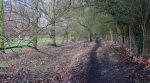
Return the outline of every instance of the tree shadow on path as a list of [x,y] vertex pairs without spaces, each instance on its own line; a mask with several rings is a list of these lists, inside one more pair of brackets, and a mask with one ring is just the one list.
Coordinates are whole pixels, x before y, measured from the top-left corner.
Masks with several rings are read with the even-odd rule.
[[89,66],[93,67],[97,67],[95,66],[99,65],[99,61],[97,57],[97,52],[96,52],[98,48],[99,48],[101,44],[99,39],[97,38],[95,41],[96,44],[92,50],[89,54],[90,54]]
[[101,45],[101,41],[97,38],[96,37],[95,43],[96,43],[94,47],[90,53],[89,52],[90,56],[89,59],[90,57],[89,64],[88,64],[90,71],[89,69],[88,78],[88,83],[98,83],[99,81],[99,77],[101,76],[101,72],[99,72],[100,69],[99,64],[100,64],[98,59],[97,56],[97,52],[96,52],[100,46]]
[[[100,59],[100,62],[97,56],[97,51],[98,49],[101,45],[101,40],[98,39],[98,37],[95,41],[95,43],[96,43],[94,47],[90,53],[90,58],[88,66],[89,67],[88,78],[88,83],[110,83],[110,82],[118,77],[121,77],[123,73],[121,71],[121,73],[117,71],[114,69],[113,70],[112,64],[109,59],[108,53],[106,53],[108,52],[104,53],[103,58]],[[118,80],[111,83],[126,83],[123,81],[126,79],[121,79],[121,82],[120,81],[120,80]]]
[[122,55],[118,55],[116,54],[112,56],[109,54],[109,50],[107,50],[107,51],[103,53],[105,54],[100,55],[100,58],[97,57],[97,51],[98,49],[101,45],[101,40],[99,40],[98,37],[95,41],[96,44],[95,45],[92,50],[89,54],[90,54],[90,59],[88,65],[88,70],[87,83],[148,83],[150,82],[149,77],[149,71],[144,70],[142,66],[138,65],[138,63],[134,63],[129,61],[123,62],[122,63],[122,59],[119,57],[122,57]]

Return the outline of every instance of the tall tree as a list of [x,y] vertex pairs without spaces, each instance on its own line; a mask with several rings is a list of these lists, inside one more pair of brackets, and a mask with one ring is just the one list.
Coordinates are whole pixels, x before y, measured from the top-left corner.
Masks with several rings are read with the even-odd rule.
[[38,21],[40,17],[39,13],[38,9],[39,11],[38,7],[39,9],[39,2],[37,1],[32,1],[32,5],[33,4],[35,9],[34,9],[32,13],[33,19],[33,24],[32,22],[33,26],[33,46],[36,50],[37,48],[37,42],[38,28],[38,24],[39,22]]
[[[123,37],[122,38],[122,42],[124,42],[123,40],[125,40],[123,36],[128,36],[130,35],[135,36],[135,42],[137,42],[137,48],[138,54],[141,54],[143,51],[145,38],[148,34],[150,32],[147,32],[149,29],[148,25],[149,27],[150,15],[150,4],[149,0],[86,0],[94,3],[92,5],[96,8],[94,9],[98,9],[98,12],[96,13],[101,13],[101,9],[107,11],[107,13],[111,15],[116,23],[117,26],[116,27],[118,34]],[[137,36],[141,38],[140,39],[138,38],[137,37]]]
[[[144,46],[145,38],[147,34],[148,26],[146,25],[148,25],[150,20],[149,15],[150,17],[150,11],[149,0],[123,0],[119,1],[113,2],[108,2],[108,4],[106,8],[106,9],[108,12],[109,13],[113,16],[115,20],[120,27],[121,32],[122,34],[120,35],[125,36],[127,36],[129,34],[131,37],[131,30],[133,31],[132,35],[135,36],[135,40],[137,47],[137,54],[141,54],[144,50]],[[130,34],[125,31],[129,30]]]
[[56,20],[57,22],[58,18],[61,18],[63,14],[64,14],[68,11],[71,4],[71,0],[48,0],[46,1],[40,0],[41,4],[41,8],[40,9],[44,14],[46,18],[49,23],[49,25],[51,25],[49,29],[51,29],[49,31],[50,39],[51,43],[50,41],[50,45],[55,46],[56,46],[56,35],[55,30],[56,26],[55,28],[56,24]]
[[3,4],[3,0],[0,0],[0,50],[1,48],[4,52],[4,13]]
[[[29,43],[29,44],[32,43],[32,47],[36,49],[37,49],[37,37],[39,30],[38,32],[39,26],[38,27],[39,23],[39,18],[41,18],[41,13],[39,11],[39,1],[37,0],[38,1],[32,0],[27,0],[29,1],[23,0],[19,0],[21,1],[15,1],[21,8],[19,10],[17,9],[18,7],[16,9],[16,5],[13,5],[13,12],[17,14],[20,18],[21,19],[23,19],[23,22],[20,22],[24,25],[22,26],[17,26],[20,28],[14,28],[18,30],[18,29],[20,30],[19,35],[21,35],[23,31],[24,32],[28,32],[29,34],[28,30],[32,29],[30,33],[31,34],[27,36],[27,34],[23,35],[25,36],[29,37],[28,36],[32,37],[30,42]],[[24,29],[23,30],[23,26],[24,26],[25,27],[27,27]],[[25,24],[26,22],[26,25],[29,25],[27,26],[25,26],[25,25]]]

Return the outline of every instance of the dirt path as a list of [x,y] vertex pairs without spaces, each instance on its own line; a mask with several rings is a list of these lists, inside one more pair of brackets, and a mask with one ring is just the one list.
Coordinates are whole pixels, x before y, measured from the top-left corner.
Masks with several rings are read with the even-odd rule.
[[114,48],[111,49],[109,46],[108,49],[101,51],[98,50],[101,49],[105,49],[102,45],[102,44],[101,40],[96,39],[95,41],[96,43],[94,47],[90,53],[90,58],[88,66],[89,70],[87,80],[88,78],[88,83],[150,83],[150,71],[143,69],[145,68],[141,65],[140,65],[137,63],[126,61],[124,61],[126,54],[119,53],[119,52],[114,50]]
[[97,56],[96,50],[97,52],[97,50],[100,46],[100,40],[99,42],[98,39],[95,40],[96,44],[90,53],[89,67],[90,67],[89,76],[88,80],[89,78],[88,82],[91,83],[96,83],[100,82],[99,79],[100,75],[101,75],[99,71],[100,69],[99,64],[100,64],[98,59]]
[[[47,53],[51,55],[49,55],[36,51],[32,50],[27,53],[22,53],[18,54],[20,58],[13,58],[12,59],[13,55],[9,55],[3,56],[0,57],[0,61],[1,65],[0,70],[0,83],[150,83],[150,71],[144,69],[144,66],[138,64],[138,63],[134,62],[124,61],[124,58],[125,60],[127,54],[122,52],[119,48],[120,47],[115,47],[113,43],[111,45],[109,41],[96,39],[95,42],[80,43],[69,43],[63,44],[56,48],[46,46],[41,48],[40,51],[42,51]],[[7,67],[3,67],[4,65],[5,66],[8,65]]]

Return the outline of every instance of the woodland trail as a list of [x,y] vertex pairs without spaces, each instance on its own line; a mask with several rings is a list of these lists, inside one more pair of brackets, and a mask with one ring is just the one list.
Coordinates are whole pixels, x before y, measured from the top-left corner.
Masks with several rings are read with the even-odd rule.
[[96,44],[90,53],[89,67],[90,67],[89,75],[89,79],[88,82],[90,83],[94,83],[98,82],[96,83],[100,82],[99,79],[100,76],[101,78],[100,74],[99,69],[100,71],[99,63],[99,59],[98,61],[96,50],[97,52],[97,50],[100,46],[100,40],[99,42],[97,38],[95,41]]
[[[15,57],[14,53],[6,54],[2,56],[1,54],[0,59],[0,83],[150,83],[150,71],[145,69],[143,65],[140,65],[136,62],[125,60],[128,56],[127,57],[128,54],[122,49],[113,42],[108,40],[103,39],[99,40],[97,37],[94,44],[94,40],[93,42],[79,43],[72,42],[72,43],[61,44],[57,47],[53,47],[45,46],[41,47],[39,50],[46,53],[42,53],[34,50],[23,52],[25,53],[18,53],[19,58]],[[49,54],[51,55],[46,55]]]
[[137,63],[128,61],[124,61],[125,57],[123,53],[122,53],[123,55],[115,53],[112,55],[111,51],[115,49],[110,49],[110,47],[102,53],[99,49],[103,49],[102,43],[101,40],[96,39],[95,42],[96,43],[91,52],[90,53],[90,59],[88,64],[89,72],[88,70],[87,82],[90,83],[149,83],[150,81],[150,71],[144,70],[142,65],[140,65]]

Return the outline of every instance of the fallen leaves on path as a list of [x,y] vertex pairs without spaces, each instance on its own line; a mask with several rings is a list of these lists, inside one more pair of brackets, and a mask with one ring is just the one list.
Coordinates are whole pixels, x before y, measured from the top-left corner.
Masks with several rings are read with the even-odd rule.
[[[41,52],[35,51],[37,50],[33,50],[21,53],[16,54],[14,53],[9,53],[9,55],[6,55],[7,57],[0,56],[1,57],[3,57],[3,59],[0,59],[0,62],[2,62],[8,67],[2,67],[2,70],[0,67],[0,83],[15,83],[13,82],[20,83],[57,83],[68,82],[72,83],[73,78],[77,77],[73,73],[73,71],[80,73],[81,69],[78,67],[84,66],[85,62],[83,61],[87,60],[88,56],[88,52],[91,50],[94,43],[92,42],[88,42],[90,43],[70,43],[62,44],[58,47],[50,47],[46,46],[42,48],[38,49],[41,51]],[[11,57],[16,57],[16,55],[20,57],[18,58],[13,58]],[[42,52],[44,52],[44,53],[41,53]],[[84,70],[83,68],[82,70]],[[47,55],[48,54],[50,55]]]

